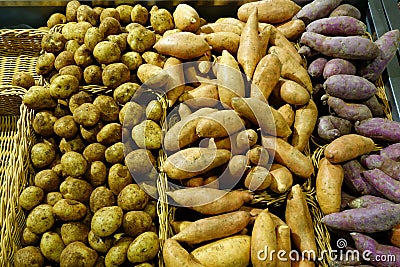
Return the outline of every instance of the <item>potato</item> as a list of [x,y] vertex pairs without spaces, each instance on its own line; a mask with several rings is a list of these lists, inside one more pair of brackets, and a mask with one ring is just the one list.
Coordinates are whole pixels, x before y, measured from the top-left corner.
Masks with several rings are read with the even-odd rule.
[[150,215],[143,211],[130,211],[124,214],[122,223],[122,227],[125,233],[129,236],[135,237],[143,233],[151,230],[152,226],[152,220],[150,216]]
[[63,67],[59,70],[59,74],[62,75],[70,75],[75,76],[78,80],[81,85],[83,82],[83,72],[81,68],[79,66],[75,65],[69,65],[64,67]]
[[120,207],[116,206],[112,206],[106,207],[101,208],[94,213],[91,223],[91,231],[96,235],[100,237],[104,237],[112,235],[117,229],[121,226],[123,218],[123,211]]
[[115,196],[111,190],[104,186],[99,186],[93,190],[90,196],[90,210],[94,213],[100,209],[104,207],[106,207],[115,206],[116,202]]
[[31,231],[36,234],[41,234],[47,231],[54,225],[55,221],[55,219],[52,212],[53,207],[47,204],[41,204],[37,206],[28,214],[28,215],[26,219],[26,225],[30,230]]
[[105,160],[105,155],[104,155],[106,148],[107,147],[99,143],[93,143],[91,144],[90,144],[84,149],[83,154],[84,157],[87,161],[89,163],[96,161],[101,161]]
[[122,142],[118,142],[108,147],[105,151],[105,158],[107,162],[112,164],[119,163],[123,163],[124,161],[124,145]]
[[51,97],[48,87],[40,86],[32,86],[25,94],[22,99],[22,102],[29,108],[36,110],[51,109],[56,108],[57,104],[56,100]]
[[97,24],[99,18],[97,14],[90,6],[86,5],[80,5],[77,10],[77,21],[80,22],[86,21],[87,22],[94,26]]
[[156,100],[151,100],[148,104],[145,111],[147,120],[151,120],[157,122],[161,119],[163,112],[162,106],[160,102]]
[[76,0],[72,0],[68,2],[66,6],[66,17],[67,21],[76,21],[77,19],[77,10],[81,4]]
[[55,98],[60,99],[64,99],[68,98],[73,94],[78,92],[79,90],[79,81],[75,76],[69,75],[60,75],[51,82],[50,87],[50,95]]
[[144,120],[144,121],[137,125],[133,127],[132,132],[132,138],[135,142],[140,148],[153,149],[159,149],[161,146],[161,140],[162,134],[161,127],[155,122],[151,120]]
[[90,194],[92,193],[93,189],[92,187],[87,181],[75,178],[69,177],[68,177],[61,183],[60,187],[60,191],[65,199],[69,199],[76,200],[83,203],[87,203],[89,202]]
[[55,218],[59,219],[63,221],[77,221],[83,219],[87,214],[87,209],[85,205],[75,200],[66,199],[62,199],[58,201],[57,201],[52,208],[53,213]]
[[45,258],[51,261],[56,263],[60,262],[60,257],[62,252],[65,247],[65,246],[61,237],[58,233],[54,232],[47,232],[42,235],[42,237],[40,243],[40,249]]
[[116,19],[112,17],[106,17],[100,22],[99,29],[102,34],[106,37],[109,35],[113,35],[121,33],[121,27],[120,22]]
[[30,153],[31,160],[34,167],[39,168],[43,168],[50,165],[53,160],[55,159],[56,153],[54,148],[51,144],[42,142],[43,143],[38,143],[33,146]]
[[23,230],[21,238],[21,244],[24,246],[33,246],[38,244],[40,240],[40,236],[32,232],[31,232],[29,228],[25,227]]
[[143,210],[145,207],[149,199],[149,197],[143,189],[136,184],[131,184],[123,188],[120,193],[119,192],[117,203],[118,201],[118,206],[122,208],[124,211]]
[[47,19],[47,23],[46,24],[48,28],[52,28],[54,26],[58,24],[65,24],[67,20],[65,15],[61,13],[54,13]]
[[64,172],[68,175],[74,177],[79,177],[84,175],[87,169],[88,165],[87,161],[85,159],[82,154],[72,151],[65,153],[61,158],[61,164]]
[[80,45],[77,40],[68,40],[65,44],[65,51],[69,51],[75,53],[76,51],[80,46]]
[[85,127],[90,127],[96,125],[100,119],[101,114],[100,111],[94,104],[90,103],[84,103],[75,109],[73,113],[73,117],[75,121],[75,122]]
[[132,22],[137,23],[144,25],[145,25],[148,19],[149,15],[149,13],[147,9],[141,5],[140,4],[136,4],[133,8],[131,12],[131,18]]
[[102,121],[107,122],[117,121],[119,114],[119,108],[117,104],[114,99],[110,96],[102,95],[98,95],[93,102],[93,105],[97,107],[97,108],[100,112],[100,117]]
[[143,60],[141,56],[138,52],[133,51],[129,51],[121,56],[121,62],[125,64],[131,71],[135,70],[142,64]]
[[155,33],[162,34],[166,31],[174,28],[174,24],[173,17],[169,11],[163,8],[159,9],[155,4],[151,9],[149,13],[150,13],[150,23]]
[[66,222],[68,223],[63,223],[60,230],[61,236],[63,242],[66,246],[73,242],[78,241],[82,242],[86,244],[88,243],[88,241],[89,227],[82,222]]
[[91,27],[86,31],[84,39],[84,43],[89,50],[93,51],[96,45],[101,42],[104,38],[104,35],[101,33],[99,28],[97,27]]
[[122,138],[122,126],[118,123],[110,123],[106,125],[98,132],[97,137],[97,141],[102,144],[105,145],[111,145],[117,142],[120,142]]
[[54,62],[54,66],[56,70],[60,70],[62,68],[66,66],[75,64],[74,57],[74,53],[73,53],[69,51],[62,51],[61,53],[57,55]]
[[115,89],[116,88],[120,85],[126,82],[130,81],[131,76],[128,68],[125,64],[121,63],[113,63],[108,65],[103,69],[102,76],[102,81],[104,85],[111,89]]
[[60,33],[56,32],[50,32],[48,33],[47,33],[42,37],[41,44],[42,49],[46,52],[55,54],[60,52],[64,49],[66,41],[65,37]]
[[143,210],[144,211],[149,214],[152,219],[155,220],[157,217],[157,202],[155,201],[148,201]]
[[127,257],[127,254],[129,246],[132,242],[134,239],[131,237],[123,237],[117,241],[110,249],[107,253],[105,258],[105,262],[106,266],[117,266],[122,265],[125,261]]
[[26,72],[15,72],[12,77],[12,82],[10,83],[14,86],[17,86],[22,87],[26,89],[29,89],[30,87],[35,85],[35,81],[33,77],[30,73]]
[[93,231],[90,231],[88,235],[88,240],[90,247],[97,251],[98,252],[103,253],[107,253],[110,248],[112,247],[113,243],[113,238],[110,236],[105,237],[101,237],[93,233]]
[[74,58],[76,65],[81,66],[79,67],[85,68],[93,63],[94,60],[92,55],[92,51],[84,44],[83,44],[75,51],[74,56]]
[[139,24],[129,32],[127,37],[127,41],[132,51],[141,53],[146,51],[150,49],[155,43],[156,39],[155,33],[144,27]]
[[27,210],[31,210],[42,202],[44,198],[44,192],[42,188],[35,186],[29,186],[22,191],[19,197],[19,204],[23,209]]
[[127,45],[127,39],[128,33],[124,32],[116,35],[108,35],[105,40],[108,41],[110,41],[116,44],[119,48],[121,52],[121,54],[126,51]]
[[95,45],[95,46],[93,50],[93,54],[96,60],[101,64],[108,64],[120,61],[121,53],[120,49],[116,43],[109,41],[102,41]]
[[117,163],[110,167],[110,168],[108,176],[108,184],[111,191],[116,195],[118,195],[124,187],[132,183],[133,179],[127,167],[121,164]]
[[96,251],[88,247],[83,243],[78,241],[68,244],[61,254],[60,261],[60,267],[64,267],[87,266],[94,266],[95,263],[98,257],[98,255]]
[[125,24],[125,25],[131,22],[131,13],[133,9],[134,8],[130,5],[126,4],[121,4],[123,5],[119,5],[115,8],[117,12],[118,11],[120,17],[119,21],[120,19],[121,24]]
[[247,174],[244,183],[245,187],[252,191],[261,190],[263,190],[269,187],[272,179],[268,169],[265,168],[261,166],[254,166]]
[[130,171],[135,175],[143,174],[144,175],[149,173],[154,167],[156,162],[154,157],[149,150],[145,149],[136,149],[128,154],[125,158],[125,162]]
[[45,204],[50,204],[48,205],[54,206],[54,204],[58,201],[63,198],[61,193],[59,192],[50,192],[46,194]]
[[74,120],[72,115],[68,115],[63,117],[62,117],[57,120],[54,125],[54,130],[55,134],[62,138],[71,139],[75,137],[79,129],[78,126]]
[[107,179],[107,168],[105,164],[101,161],[93,161],[90,165],[86,173],[85,174],[85,178],[90,182],[92,186],[96,187],[97,186],[104,185]]
[[132,263],[138,263],[142,262],[149,261],[156,257],[160,247],[159,244],[159,239],[156,233],[152,232],[145,232],[136,237],[135,239],[129,246],[127,253],[128,260]]
[[90,103],[92,102],[92,98],[91,97],[87,92],[83,91],[79,91],[71,96],[68,102],[68,105],[71,112],[73,113],[76,108],[85,103]]
[[86,21],[82,21],[80,22],[70,22],[64,25],[62,29],[62,35],[68,40],[74,40],[78,41],[79,45],[84,43],[84,38],[87,30],[93,26],[88,22]]
[[151,64],[163,68],[164,64],[164,60],[165,60],[163,56],[155,52],[151,51],[147,51],[142,54],[143,61],[144,60],[146,63]]
[[119,116],[119,120],[120,122],[125,128],[132,129],[132,127],[140,123],[145,113],[145,109],[140,105],[133,101],[130,102],[127,102],[120,111]]
[[45,260],[39,248],[32,246],[27,246],[16,251],[14,257],[14,266],[17,267],[23,267],[36,266],[41,267],[39,266],[44,266],[44,260]]
[[130,101],[140,87],[140,85],[136,83],[131,82],[127,82],[123,84],[122,84],[115,89],[113,93],[113,97],[116,103],[122,105],[124,105]]
[[42,54],[38,57],[37,62],[35,68],[37,74],[40,75],[45,75],[49,73],[53,70],[55,59],[55,55],[52,53],[45,53],[43,54]]
[[42,111],[37,113],[36,113],[33,121],[32,124],[34,131],[42,136],[46,137],[51,135],[55,133],[54,132],[53,128],[55,123],[57,119],[51,112],[47,111]]
[[102,70],[100,66],[95,65],[92,65],[88,66],[84,69],[83,74],[84,81],[88,84],[95,85],[101,85],[102,83]]
[[103,124],[100,120],[99,123],[96,125],[92,127],[86,127],[80,126],[80,133],[83,139],[91,143],[97,142],[97,135],[99,132],[103,127]]

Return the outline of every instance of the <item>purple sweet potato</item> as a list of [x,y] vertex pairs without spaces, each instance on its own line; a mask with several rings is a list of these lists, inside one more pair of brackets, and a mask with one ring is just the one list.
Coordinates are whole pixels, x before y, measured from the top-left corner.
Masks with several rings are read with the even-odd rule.
[[325,64],[329,61],[326,58],[320,57],[314,60],[310,63],[308,68],[308,72],[311,77],[316,78],[320,77],[323,73],[324,68]]
[[355,75],[356,73],[356,67],[354,64],[347,60],[338,58],[335,58],[330,60],[326,63],[324,67],[323,74],[324,79],[326,79],[331,76],[338,74],[344,74]]
[[387,198],[392,201],[396,203],[400,203],[400,181],[397,181],[379,169],[375,169],[371,170],[368,170],[363,172],[362,174],[365,180],[369,183],[378,191]]
[[361,14],[360,10],[356,7],[350,4],[342,4],[337,7],[330,13],[329,17],[344,16],[349,16],[353,17],[357,19],[361,19]]
[[355,75],[342,74],[338,74],[328,77],[323,85],[325,90],[329,95],[334,96],[340,98],[344,100],[354,100],[367,99],[374,95],[378,91],[375,85],[366,79]]
[[371,111],[374,117],[380,117],[384,115],[385,114],[384,109],[382,105],[379,101],[375,94],[373,96],[369,98],[362,102],[362,104],[366,105]]
[[349,134],[351,132],[352,128],[352,124],[350,121],[331,115],[327,115],[319,118],[317,127],[318,135],[323,139],[327,141],[331,141],[340,136],[345,134]]
[[327,102],[329,106],[337,115],[338,116],[344,119],[346,119],[353,122],[357,121],[361,121],[367,119],[372,118],[372,114],[368,107],[366,105],[354,103],[347,103],[343,100],[339,98],[331,96],[329,96]]
[[359,70],[359,75],[371,81],[376,81],[381,74],[382,74],[386,67],[395,55],[400,43],[400,33],[399,29],[394,29],[396,30],[389,31],[382,35],[379,39],[375,41],[375,43],[379,49],[379,53],[377,57],[371,61],[366,62],[359,67],[358,72]]
[[309,58],[315,56],[319,54],[320,53],[316,51],[305,45],[303,45],[298,49],[298,53],[303,56],[307,58]]
[[327,17],[337,6],[341,4],[342,0],[315,0],[310,3],[302,7],[300,11],[293,17],[304,21],[306,25],[320,18]]
[[366,195],[368,194],[380,196],[382,195],[370,184],[363,178],[362,174],[365,170],[358,160],[352,160],[342,164],[344,171],[344,180],[343,182],[346,188],[355,193],[358,193],[362,195]]
[[355,123],[355,129],[358,134],[369,137],[374,139],[387,141],[392,142],[400,142],[400,122],[394,121],[388,119],[382,118],[368,118],[370,119],[365,119]]
[[365,157],[363,157],[363,162],[368,169],[372,169],[376,168],[379,169],[394,179],[400,181],[400,162],[397,162],[389,158],[379,155],[373,154]]
[[400,222],[400,204],[382,203],[365,208],[350,209],[326,215],[320,220],[326,225],[334,229],[367,233],[372,233],[384,231],[391,229]]
[[394,143],[384,148],[380,151],[380,155],[391,159],[396,161],[400,161],[400,143]]
[[334,17],[322,18],[312,22],[306,27],[306,31],[311,32],[319,33],[324,35],[335,36],[344,36],[361,35],[365,33],[366,29],[366,25],[361,21],[350,16],[338,16]]
[[304,32],[301,37],[300,43],[306,45],[315,50],[327,56],[336,57],[346,59],[370,60],[374,59],[379,55],[380,51],[378,47],[375,43],[368,39],[360,36],[340,36],[328,37],[321,34],[316,33],[312,32]]
[[346,193],[347,192],[342,191],[341,194],[341,209],[343,209],[347,207],[349,203],[355,199],[357,198],[353,196]]
[[371,195],[364,195],[362,196],[361,196],[352,200],[348,203],[348,207],[353,208],[364,208],[379,204],[385,203],[396,204],[387,199]]
[[360,255],[364,255],[364,260],[370,261],[372,264],[378,267],[388,267],[386,266],[395,267],[400,267],[400,248],[393,246],[386,245],[380,244],[372,238],[366,235],[359,233],[351,233],[351,236],[355,243],[356,248],[360,253]]

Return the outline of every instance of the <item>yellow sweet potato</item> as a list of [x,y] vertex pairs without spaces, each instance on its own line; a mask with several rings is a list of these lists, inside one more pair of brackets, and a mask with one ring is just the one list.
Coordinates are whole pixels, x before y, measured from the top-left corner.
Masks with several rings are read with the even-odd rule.
[[209,23],[200,27],[200,33],[204,33],[207,34],[219,32],[230,32],[234,33],[238,35],[241,35],[242,29],[240,26],[234,24],[228,23]]
[[183,31],[195,32],[199,29],[200,25],[200,19],[199,15],[195,9],[191,6],[186,4],[178,4],[175,9],[175,10],[172,15],[173,15],[174,23],[175,23],[175,27]]
[[253,76],[253,81],[250,93],[250,96],[265,101],[267,101],[272,91],[278,82],[281,75],[281,69],[282,65],[278,57],[274,55],[268,54],[263,57],[258,63]]
[[211,46],[213,51],[220,53],[224,50],[228,51],[232,54],[236,54],[239,46],[240,37],[241,36],[237,34],[232,32],[218,32],[214,33],[206,34],[205,39],[210,46]]
[[271,166],[270,170],[271,180],[270,188],[273,192],[278,193],[283,193],[289,190],[291,187],[293,183],[293,176],[289,169],[282,165],[281,164],[273,163]]
[[307,145],[314,129],[318,118],[318,110],[316,104],[311,98],[308,104],[296,110],[295,113],[294,127],[292,139],[292,145],[300,151],[303,151]]
[[238,20],[240,19],[229,17],[221,17],[223,18],[219,18],[214,22],[218,23],[229,24],[235,25],[241,28],[242,30],[245,25],[245,22]]
[[281,113],[281,114],[287,123],[290,128],[293,125],[295,117],[295,112],[290,104],[285,104],[277,109],[278,112]]
[[218,93],[217,86],[212,84],[203,84],[191,90],[185,92],[179,97],[179,101],[184,103],[188,106],[192,108],[197,109],[204,107],[215,107],[219,102],[219,97]]
[[245,187],[251,191],[254,191],[263,190],[269,187],[271,183],[271,176],[268,170],[268,169],[265,168],[261,166],[255,166],[250,169],[245,178],[244,185]]
[[303,59],[297,51],[297,50],[291,42],[279,31],[278,31],[276,27],[272,27],[269,40],[269,45],[273,46],[277,46],[281,48],[287,52],[298,64],[303,65],[304,63]]
[[256,166],[261,166],[267,168],[269,164],[269,156],[268,152],[263,146],[259,145],[255,145],[248,151],[246,155],[251,163]]
[[204,179],[201,177],[192,177],[194,178],[190,178],[186,180],[182,181],[183,185],[187,187],[198,187],[204,185]]
[[196,132],[199,137],[212,137],[216,138],[229,136],[245,128],[243,121],[234,110],[220,110],[201,117],[198,122],[196,128]]
[[303,105],[307,104],[310,100],[310,94],[307,89],[304,88],[304,87],[297,83],[291,80],[286,80],[281,84],[280,91],[280,98],[284,101],[289,104],[296,105]]
[[310,259],[314,259],[316,257],[317,249],[313,225],[311,215],[306,202],[304,193],[301,188],[299,184],[295,184],[292,188],[287,198],[285,214],[285,220],[287,224],[291,230],[291,235],[294,246],[302,253],[304,252],[305,256]]
[[291,264],[292,267],[315,267],[315,263],[313,261],[307,260],[305,257],[304,259],[300,258],[299,260],[292,261]]
[[228,237],[205,245],[195,249],[190,254],[199,262],[205,266],[222,267],[230,266],[241,267],[246,267],[250,262],[250,249],[251,237],[246,235],[237,235]]
[[169,74],[160,67],[155,65],[145,63],[145,64],[140,65],[138,69],[137,70],[137,75],[140,81],[148,86],[153,87],[160,87],[167,83],[169,79]]
[[276,266],[279,267],[291,267],[290,253],[291,251],[291,245],[290,228],[286,225],[279,225],[277,226],[276,227],[276,235],[277,247],[277,251],[285,251],[286,253],[283,257],[284,260],[280,260],[278,257],[276,261]]
[[168,105],[170,107],[172,107],[182,93],[184,92],[185,88],[185,79],[182,65],[182,61],[178,59],[173,57],[170,57],[165,61],[163,69],[169,74],[170,78],[168,81],[167,87],[166,94]]
[[305,24],[302,20],[298,19],[293,19],[280,24],[276,26],[277,30],[279,30],[288,40],[293,41],[297,40],[300,36],[305,30]]
[[343,181],[344,175],[344,170],[340,164],[333,164],[329,162],[326,158],[322,158],[319,163],[318,173],[316,179],[316,194],[317,200],[322,211],[325,215],[336,212],[340,212],[341,202],[341,189]]
[[164,263],[166,267],[175,267],[179,266],[184,267],[204,267],[204,265],[195,260],[192,255],[187,252],[177,241],[171,239],[167,239],[164,243],[162,252],[163,256]]
[[191,224],[194,222],[188,221],[173,221],[171,222],[170,223],[171,227],[172,227],[174,233],[177,234],[182,231]]

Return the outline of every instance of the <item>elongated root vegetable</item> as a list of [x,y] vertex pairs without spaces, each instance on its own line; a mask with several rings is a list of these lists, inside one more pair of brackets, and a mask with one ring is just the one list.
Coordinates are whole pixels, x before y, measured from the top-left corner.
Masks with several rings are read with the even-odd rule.
[[375,139],[388,141],[393,142],[400,142],[400,122],[394,121],[388,119],[380,118],[369,118],[355,123],[355,129],[358,134],[369,137]]
[[277,46],[281,48],[289,54],[295,61],[301,65],[305,62],[303,60],[302,58],[295,47],[276,27],[272,26],[270,26],[270,30],[269,43],[267,43],[271,46]]
[[335,139],[340,136],[347,134],[351,134],[350,133],[352,129],[352,124],[350,121],[331,115],[325,115],[327,116],[323,116],[318,119],[318,128],[317,126],[318,135],[323,139],[327,141],[331,141]]
[[362,163],[369,169],[375,169],[375,168],[379,169],[394,179],[400,181],[400,162],[395,161],[389,158],[384,157],[380,155],[374,154],[364,157],[363,155],[362,159]]
[[351,191],[363,195],[371,194],[374,195],[381,195],[371,184],[366,181],[362,174],[366,169],[361,165],[359,161],[355,159],[353,159],[342,164],[344,172],[344,185]]
[[387,199],[371,195],[364,195],[350,201],[347,205],[351,208],[364,208],[372,206],[378,204],[385,203],[389,203],[396,204]]
[[357,103],[348,103],[341,99],[333,96],[329,96],[327,102],[328,106],[340,117],[344,119],[346,119],[353,122],[358,121],[366,120],[367,119],[372,118],[372,113],[371,111],[366,105]]
[[181,102],[185,102],[186,105],[195,109],[198,108],[209,107],[213,107],[217,106],[219,102],[218,91],[216,85],[210,84],[203,84],[191,90],[185,92],[179,97],[179,101]]
[[292,145],[300,151],[303,151],[308,144],[310,138],[316,124],[318,117],[318,113],[317,106],[311,98],[308,104],[296,110],[295,113],[294,129],[292,139]]
[[205,39],[210,46],[211,46],[213,51],[220,53],[224,50],[228,51],[232,54],[236,54],[239,46],[240,39],[240,35],[237,34],[232,32],[218,32],[214,33],[206,34]]
[[190,255],[188,251],[187,251],[175,240],[171,239],[167,239],[164,243],[163,248],[163,257],[164,263],[166,267],[174,267],[178,266],[185,267],[203,267],[205,266],[201,264]]
[[173,200],[179,204],[199,212],[203,214],[220,214],[237,210],[246,202],[252,201],[253,197],[249,192],[243,191],[232,191],[228,192],[221,190],[210,188],[186,188],[167,193]]
[[251,97],[257,98],[261,100],[266,101],[271,93],[278,82],[281,74],[281,69],[282,65],[278,57],[270,54],[263,57],[258,63],[253,76],[253,85],[256,85],[251,87]]
[[377,45],[369,39],[359,36],[341,36],[327,37],[321,34],[316,33],[312,32],[304,32],[301,37],[300,42],[321,53],[328,56],[336,57],[346,59],[350,59],[371,60],[376,58],[379,54],[379,49]]
[[333,58],[326,63],[323,70],[323,74],[324,80],[333,75],[340,74],[356,75],[356,67],[354,64],[347,60],[338,58]]
[[311,215],[306,202],[304,194],[299,184],[293,186],[287,198],[287,203],[285,213],[285,220],[288,226],[290,227],[292,240],[296,248],[301,252],[309,253],[308,257],[312,257],[316,255],[317,249],[313,225]]
[[186,31],[195,32],[199,29],[200,25],[200,19],[199,15],[195,9],[189,5],[185,4],[178,4],[175,9],[173,13],[173,17],[176,28],[181,29],[179,30]]
[[294,123],[295,113],[291,105],[290,104],[286,104],[280,107],[279,107],[277,111],[281,114],[287,123],[290,128],[293,124]]
[[384,148],[380,151],[380,155],[386,157],[387,157],[393,160],[398,161],[399,161],[400,157],[400,143],[394,143]]
[[335,163],[339,163],[351,160],[356,158],[359,156],[369,153],[375,149],[374,141],[370,138],[366,137],[356,134],[347,134],[349,135],[344,135],[334,140],[325,148],[324,155],[330,162]]
[[400,184],[400,181],[398,181],[389,176],[382,171],[378,169],[374,169],[372,170],[364,171],[362,174],[366,181],[369,183],[378,191],[384,196],[390,200],[396,203],[400,203],[400,192],[399,188]]
[[336,212],[339,212],[341,203],[341,189],[344,177],[344,170],[340,164],[333,164],[329,162],[326,158],[322,158],[319,163],[318,173],[316,179],[316,195],[319,205],[321,209],[324,214],[328,214]]
[[230,136],[237,132],[245,130],[245,126],[242,119],[238,115],[234,110],[220,110],[201,117],[196,127],[196,132],[199,137],[208,137],[212,138],[225,137]]
[[[258,214],[255,220],[252,233],[251,242],[251,259],[252,265],[256,267],[267,266],[274,266],[276,263],[276,257],[271,257],[270,252],[277,249],[277,244],[275,230],[275,225],[267,209]],[[266,259],[260,258],[260,250],[267,254]],[[265,249],[267,247],[269,251],[264,251]]]
[[300,11],[293,17],[304,21],[307,24],[311,23],[311,22],[320,18],[326,17],[343,1],[339,0],[316,0],[302,7]]
[[278,25],[276,27],[288,40],[293,41],[300,37],[301,35],[305,30],[305,24],[302,20],[298,19],[293,19]]
[[335,8],[330,14],[329,16],[331,17],[340,16],[349,16],[353,17],[357,19],[361,19],[361,12],[354,6],[350,4],[341,4]]
[[[276,233],[277,251],[284,251],[287,253],[284,255],[289,255],[289,254],[291,250],[291,245],[290,228],[286,225],[276,225],[276,223],[275,222],[276,228]],[[291,262],[290,257],[284,257],[285,260],[281,260],[278,258],[276,267],[277,266],[282,267],[291,267]]]
[[323,75],[323,73],[325,66],[328,61],[325,57],[318,57],[309,64],[308,68],[308,72],[311,77],[316,78],[317,78]]
[[291,187],[293,183],[293,176],[289,169],[282,165],[281,164],[273,163],[270,168],[271,182],[270,188],[273,192],[278,193],[283,193],[289,190]]
[[197,244],[202,242],[225,237],[235,234],[239,232],[249,224],[250,220],[250,213],[243,211],[237,211],[229,213],[206,218],[198,220],[192,223],[185,228],[176,235],[171,238],[180,242],[184,242],[192,244]]
[[182,61],[178,59],[173,57],[170,57],[165,61],[163,69],[169,74],[170,79],[168,79],[168,83],[167,86],[168,90],[166,93],[167,98],[169,107],[173,106],[174,104],[178,99],[180,95],[184,92],[185,86],[185,78],[183,68]]
[[229,266],[242,267],[246,267],[250,262],[250,249],[251,237],[246,235],[237,235],[228,237],[205,245],[197,248],[191,252],[191,255],[198,261],[205,266],[222,267]]
[[291,80],[285,80],[282,84],[280,88],[280,95],[281,99],[285,101],[286,103],[291,104],[297,106],[305,105],[309,103],[310,99],[310,93],[304,87],[297,83]]
[[326,35],[335,36],[341,36],[362,35],[366,32],[366,25],[361,21],[352,17],[348,16],[337,16],[335,17],[321,18],[310,23],[306,28],[307,31]]
[[330,76],[326,79],[323,85],[326,92],[327,93],[332,96],[338,97],[345,100],[354,100],[367,99],[373,96],[378,91],[375,85],[366,79],[356,75],[340,74]]
[[271,176],[268,170],[268,169],[265,168],[261,166],[254,166],[247,174],[244,183],[245,187],[252,191],[261,190],[263,190],[269,187],[271,183]]

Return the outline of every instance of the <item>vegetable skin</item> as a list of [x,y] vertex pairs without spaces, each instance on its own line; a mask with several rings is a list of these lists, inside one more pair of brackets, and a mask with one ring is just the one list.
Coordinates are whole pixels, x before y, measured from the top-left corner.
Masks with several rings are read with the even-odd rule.
[[300,19],[304,21],[306,25],[320,18],[327,17],[337,6],[341,4],[342,0],[315,0],[310,3],[303,6],[301,10],[293,17],[296,19]]
[[400,142],[400,122],[394,121],[388,119],[382,118],[377,118],[373,118],[365,119],[355,123],[355,129],[358,134],[369,137],[374,139],[387,141],[392,142]]
[[363,35],[366,30],[366,25],[361,21],[350,16],[337,16],[335,17],[331,17],[323,18],[316,20],[312,22],[306,27],[306,31],[313,32],[325,35],[336,36],[342,36]]
[[330,76],[326,79],[323,85],[326,93],[332,96],[340,98],[344,100],[352,100],[367,99],[373,96],[378,91],[375,85],[364,78],[354,75],[340,74]]
[[341,99],[337,97],[329,96],[327,102],[327,103],[332,110],[340,117],[344,119],[346,119],[352,122],[365,120],[371,118],[372,118],[372,113],[366,105],[355,103],[348,103]]
[[347,60],[338,58],[335,58],[330,60],[326,63],[324,67],[323,74],[324,79],[326,79],[331,76],[333,75],[340,74],[344,74],[355,75],[356,73],[356,67],[354,64]]
[[387,198],[392,201],[396,203],[400,203],[400,181],[398,181],[389,176],[382,171],[378,169],[374,169],[372,170],[368,170],[363,172],[362,174],[366,181],[371,184],[374,188]]

